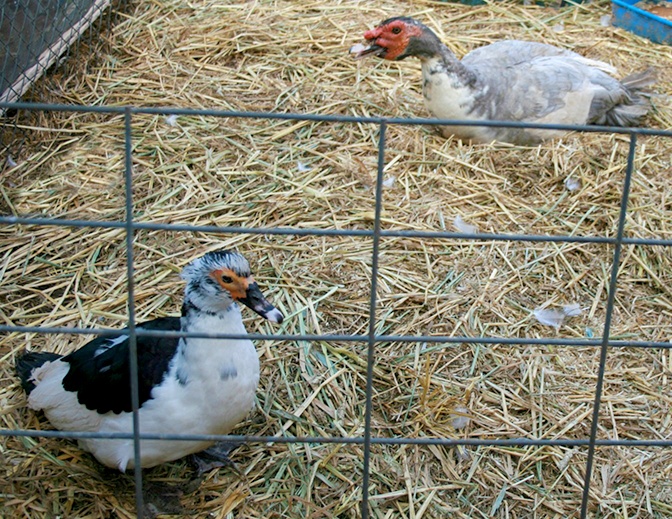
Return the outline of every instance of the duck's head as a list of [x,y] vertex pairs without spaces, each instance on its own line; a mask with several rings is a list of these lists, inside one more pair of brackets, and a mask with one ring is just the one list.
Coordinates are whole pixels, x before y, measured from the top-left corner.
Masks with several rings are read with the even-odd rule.
[[440,42],[431,30],[421,23],[409,17],[395,17],[382,21],[377,27],[363,33],[368,45],[357,44],[350,48],[350,52],[356,60],[369,55],[375,55],[387,60],[401,60],[409,56],[426,57],[434,55]]
[[283,314],[278,310],[265,298],[251,273],[249,264],[245,257],[234,251],[221,250],[208,253],[201,257],[194,260],[184,267],[181,276],[187,283],[185,291],[185,299],[204,312],[217,313],[227,310],[233,302],[240,302],[271,322],[278,323],[283,322]]

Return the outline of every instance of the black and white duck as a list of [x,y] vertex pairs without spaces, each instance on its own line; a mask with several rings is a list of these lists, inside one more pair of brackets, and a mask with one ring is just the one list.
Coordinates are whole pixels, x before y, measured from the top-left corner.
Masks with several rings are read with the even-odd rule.
[[[253,343],[247,339],[178,338],[137,336],[139,399],[139,425],[141,433],[225,435],[247,416],[253,406],[260,370],[259,360]],[[17,361],[17,372],[28,397],[29,408],[42,411],[55,428],[65,431],[113,432],[132,432],[132,413],[128,329],[115,336],[100,336],[74,352],[64,356],[43,352],[25,352]],[[247,334],[237,302],[243,304],[271,322],[282,323],[283,314],[267,301],[251,274],[248,261],[240,253],[222,250],[208,253],[186,265],[181,274],[186,284],[181,317],[163,317],[136,325],[138,330],[158,330],[213,334]],[[123,472],[134,467],[134,448],[132,439],[81,439],[78,444],[103,464]],[[206,441],[181,441],[141,440],[140,461],[142,467],[150,467],[202,451],[213,444]]]

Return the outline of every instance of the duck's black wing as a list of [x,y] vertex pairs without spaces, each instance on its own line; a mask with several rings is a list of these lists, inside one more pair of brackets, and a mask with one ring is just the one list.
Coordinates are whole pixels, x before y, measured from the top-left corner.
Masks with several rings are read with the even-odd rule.
[[[80,403],[88,408],[102,414],[109,412],[119,413],[132,411],[128,330],[124,329],[116,336],[98,337],[78,350],[66,356],[62,360],[70,364],[70,368],[63,381],[64,390],[76,392]],[[151,388],[162,383],[179,343],[179,338],[137,336],[139,403],[141,405],[151,398]],[[180,331],[180,321],[179,317],[165,317],[139,324],[137,328],[148,330]]]

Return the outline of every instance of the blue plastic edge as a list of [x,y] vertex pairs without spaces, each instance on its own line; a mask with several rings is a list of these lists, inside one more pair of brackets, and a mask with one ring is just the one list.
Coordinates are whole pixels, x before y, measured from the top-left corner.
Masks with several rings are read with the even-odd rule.
[[657,43],[666,44],[672,44],[672,21],[657,16],[633,5],[641,0],[612,0],[612,9],[614,16],[614,25],[625,29],[636,34],[647,38]]

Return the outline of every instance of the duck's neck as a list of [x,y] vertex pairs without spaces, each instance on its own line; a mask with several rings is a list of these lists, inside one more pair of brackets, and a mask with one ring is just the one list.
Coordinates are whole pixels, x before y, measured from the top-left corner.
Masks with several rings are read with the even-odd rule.
[[[248,339],[215,339],[192,337],[180,338],[174,362],[173,368],[178,381],[185,386],[189,381],[200,380],[207,380],[219,376],[213,371],[229,365],[235,358],[247,359],[243,364],[257,370],[254,362],[258,363],[253,345]],[[202,334],[228,334],[243,335],[247,333],[243,323],[240,310],[235,303],[231,303],[227,310],[216,312],[207,312],[193,305],[186,297],[182,308],[181,331]]]
[[458,89],[467,88],[471,89],[475,87],[477,79],[476,75],[469,69],[442,43],[437,39],[435,44],[428,47],[432,51],[416,55],[421,60],[423,78],[425,86],[429,82],[443,81],[447,78],[452,88]]
[[[459,61],[453,53],[444,45],[440,43],[435,52],[430,55],[419,56],[422,64],[423,85],[422,89],[426,107],[433,117],[440,119],[465,120],[473,118],[473,114],[479,93],[477,78],[473,72]],[[472,138],[471,130],[461,131],[461,128],[445,128],[447,133],[463,135],[467,138]]]
[[233,302],[225,306],[216,306],[205,304],[202,299],[191,297],[187,293],[182,307],[181,330],[186,332],[213,333],[246,333],[242,320],[241,312],[237,304]]

